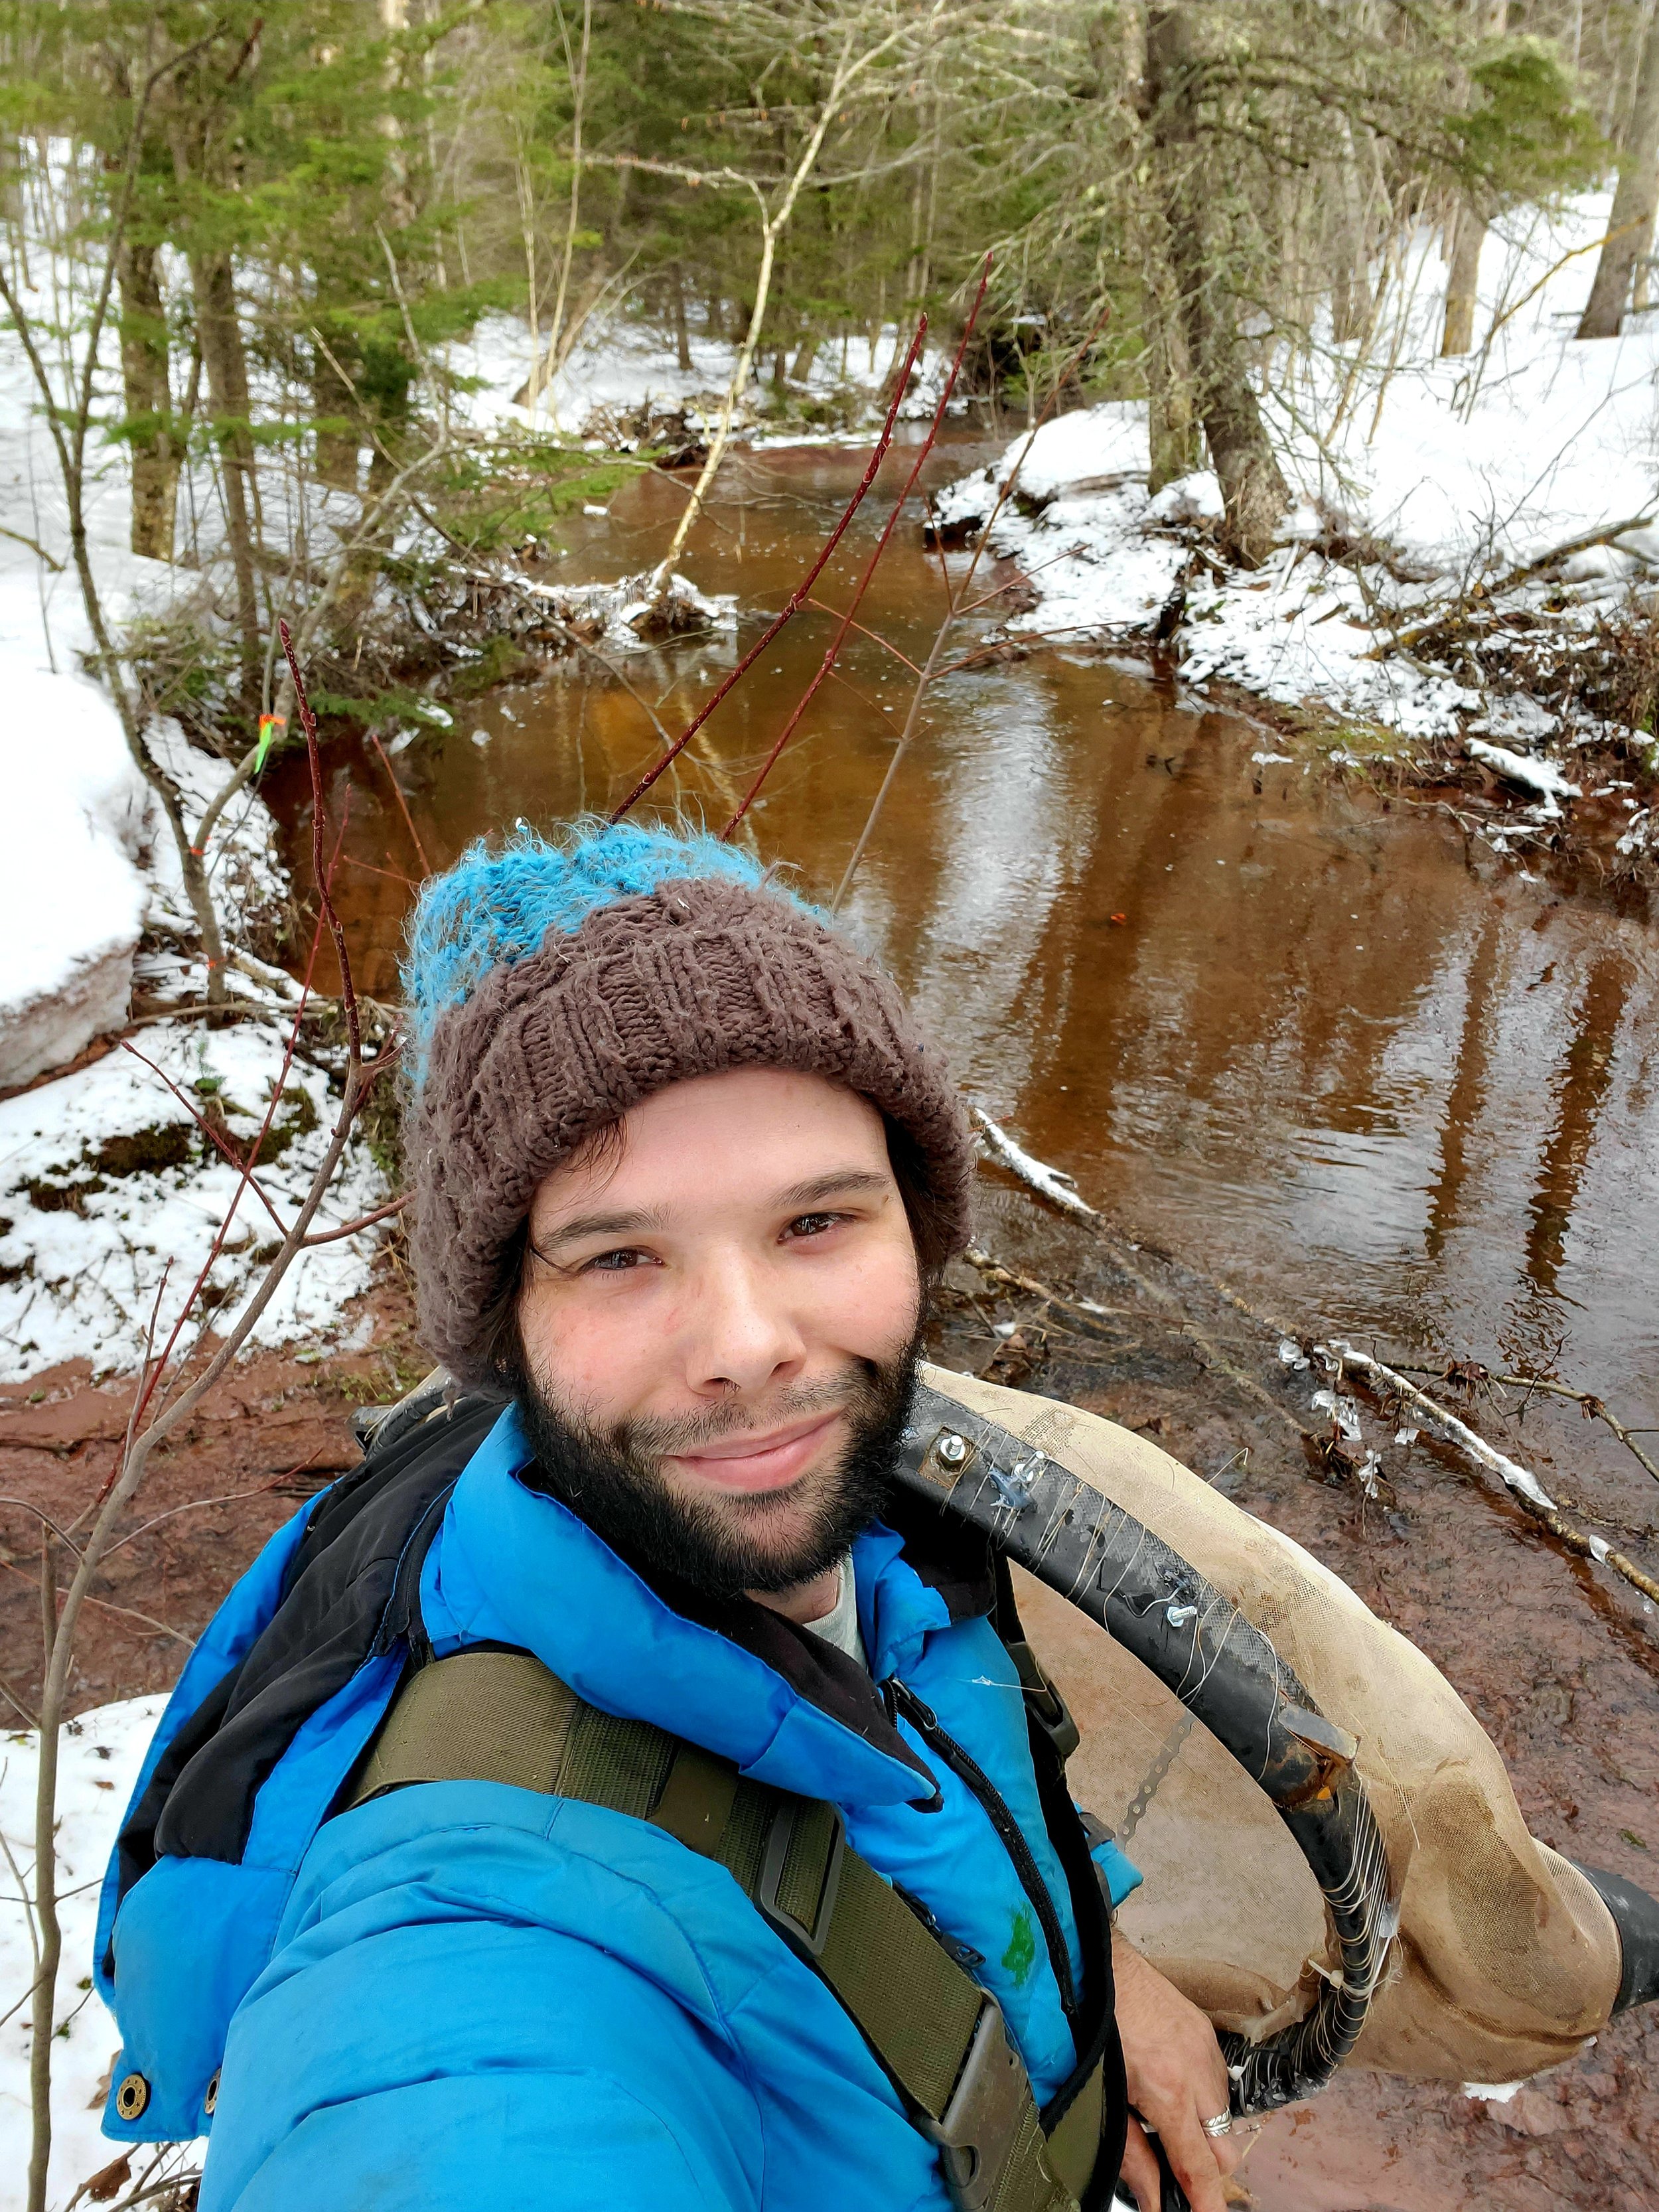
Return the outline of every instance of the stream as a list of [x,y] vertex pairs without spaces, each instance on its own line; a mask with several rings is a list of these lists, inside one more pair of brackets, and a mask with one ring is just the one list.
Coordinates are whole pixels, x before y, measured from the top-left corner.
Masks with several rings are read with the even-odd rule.
[[[1513,1368],[1540,1364],[1609,1399],[1631,1425],[1659,1424],[1654,1201],[1659,1175],[1654,1017],[1659,959],[1650,928],[1590,896],[1567,897],[1480,853],[1437,809],[1270,756],[1292,747],[1129,662],[1061,645],[948,675],[935,684],[845,907],[852,929],[878,949],[949,1052],[968,1091],[1131,1233],[1215,1273],[1295,1326],[1361,1334],[1404,1358],[1449,1352]],[[452,706],[455,722],[382,760],[368,744],[331,750],[331,810],[349,809],[337,894],[362,985],[389,996],[413,878],[518,816],[540,826],[616,802],[659,749],[645,707],[589,658]],[[629,655],[617,665],[670,732],[678,729],[799,580],[862,469],[860,449],[795,447],[734,458],[682,565],[702,589],[738,596],[740,632]],[[871,637],[853,635],[751,817],[759,849],[810,896],[831,898],[888,763],[908,700],[908,671]],[[697,739],[678,799],[719,825],[821,661],[830,623],[810,610],[787,629]],[[647,474],[567,526],[561,581],[640,571],[659,555],[684,490]],[[920,660],[943,612],[939,557],[922,547],[919,503],[901,520],[860,616],[867,629]],[[896,455],[820,587],[839,607],[908,461]],[[269,781],[300,880],[308,875],[309,803],[303,762],[290,757]],[[1030,1244],[1032,1209],[1022,1194],[987,1189],[986,1241]],[[932,456],[923,486],[949,480],[994,449],[962,438]],[[1626,1462],[1572,1417],[1574,1439],[1631,1503]]]

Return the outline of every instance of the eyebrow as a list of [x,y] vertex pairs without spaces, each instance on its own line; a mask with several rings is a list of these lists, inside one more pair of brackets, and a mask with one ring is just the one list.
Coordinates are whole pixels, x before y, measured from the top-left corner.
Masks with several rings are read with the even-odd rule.
[[[540,1237],[532,1237],[531,1248],[543,1256],[565,1245],[590,1237],[623,1236],[661,1231],[666,1224],[660,1209],[636,1209],[625,1211],[598,1212],[574,1217]],[[827,1172],[775,1193],[771,1203],[779,1211],[801,1211],[833,1196],[887,1191],[890,1187],[890,1177],[877,1170],[848,1167]]]
[[547,1249],[592,1237],[620,1236],[661,1230],[665,1225],[661,1212],[654,1208],[586,1213],[562,1224],[540,1238],[532,1236],[532,1249],[544,1255]]
[[805,1208],[832,1196],[868,1192],[884,1192],[890,1188],[890,1176],[873,1170],[848,1168],[832,1170],[776,1193],[773,1203],[781,1209]]

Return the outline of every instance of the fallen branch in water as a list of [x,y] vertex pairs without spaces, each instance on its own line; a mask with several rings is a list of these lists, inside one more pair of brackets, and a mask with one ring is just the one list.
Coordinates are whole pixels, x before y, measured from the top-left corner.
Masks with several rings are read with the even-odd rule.
[[1487,1471],[1498,1475],[1528,1516],[1550,1530],[1565,1547],[1578,1555],[1607,1565],[1648,1598],[1659,1602],[1659,1583],[1623,1553],[1614,1550],[1603,1539],[1585,1534],[1565,1522],[1550,1496],[1529,1471],[1494,1448],[1477,1431],[1409,1381],[1399,1370],[1342,1341],[1333,1340],[1328,1347],[1347,1365],[1365,1375],[1416,1410],[1442,1439],[1454,1443]]
[[[1576,1555],[1605,1565],[1650,1600],[1659,1602],[1659,1582],[1628,1556],[1564,1520],[1554,1501],[1531,1472],[1493,1447],[1472,1427],[1410,1382],[1400,1370],[1342,1340],[1334,1339],[1318,1347],[1414,1408],[1443,1442],[1449,1443],[1502,1480],[1524,1511]],[[1101,1215],[1077,1194],[1072,1177],[1034,1158],[977,1107],[970,1109],[995,1158],[1027,1187],[1075,1218],[1086,1220],[1112,1252],[1115,1265],[1158,1303],[1179,1308],[1179,1301],[1136,1268],[1103,1224]],[[1299,1436],[1322,1448],[1325,1440],[1312,1437],[1264,1387],[1227,1359],[1212,1340],[1187,1318],[1182,1332],[1203,1350],[1207,1360],[1291,1426]],[[1298,1341],[1298,1333],[1258,1310],[1215,1278],[1202,1276],[1218,1295],[1265,1330],[1272,1331],[1282,1340]],[[1589,1394],[1572,1392],[1564,1386],[1536,1384],[1583,1404]],[[1534,1378],[1493,1377],[1508,1382],[1534,1382]],[[1591,1401],[1587,1411],[1600,1408],[1600,1401]]]
[[[1483,1372],[1478,1379],[1492,1384],[1517,1389],[1528,1393],[1540,1392],[1578,1405],[1584,1418],[1600,1420],[1626,1446],[1650,1476],[1659,1481],[1659,1467],[1635,1441],[1635,1434],[1612,1413],[1600,1395],[1538,1376]],[[1449,1368],[1431,1368],[1402,1364],[1401,1371],[1447,1380],[1456,1379]]]
[[963,1255],[967,1262],[985,1278],[994,1290],[1011,1285],[1091,1323],[1134,1311],[1132,1308],[1103,1306],[1093,1301],[1070,1298],[1049,1285],[1012,1268],[982,1249],[970,1246]]
[[984,1136],[989,1153],[1015,1177],[1065,1213],[1092,1223],[1102,1218],[1078,1193],[1074,1179],[1064,1171],[1051,1167],[1024,1150],[1005,1129],[976,1104],[969,1109],[974,1121]]
[[1297,1419],[1271,1392],[1229,1358],[1214,1341],[1194,1322],[1178,1300],[1134,1265],[1122,1243],[1105,1229],[1100,1213],[1082,1199],[1070,1176],[1032,1156],[976,1105],[969,1109],[987,1139],[991,1155],[1027,1187],[1072,1216],[1087,1222],[1109,1252],[1113,1265],[1154,1303],[1173,1310],[1181,1316],[1180,1330],[1202,1353],[1204,1362],[1228,1377],[1238,1389],[1263,1406],[1301,1440],[1320,1449],[1324,1442]]
[[1489,1472],[1496,1474],[1518,1496],[1536,1507],[1554,1512],[1554,1502],[1530,1472],[1492,1446],[1474,1430],[1406,1378],[1400,1371],[1341,1340],[1332,1340],[1325,1348],[1336,1354],[1345,1364],[1376,1380],[1427,1419],[1439,1435],[1456,1443]]

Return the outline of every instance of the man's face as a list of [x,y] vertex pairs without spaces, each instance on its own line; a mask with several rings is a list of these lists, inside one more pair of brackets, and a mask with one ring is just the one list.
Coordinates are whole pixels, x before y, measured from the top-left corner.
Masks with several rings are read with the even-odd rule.
[[876,1508],[881,1475],[906,1413],[921,1300],[915,1251],[878,1113],[863,1098],[816,1076],[754,1068],[679,1083],[655,1095],[623,1118],[619,1145],[554,1172],[537,1190],[529,1220],[531,1252],[519,1310],[530,1432],[554,1484],[603,1534],[719,1592],[782,1589],[821,1574]]

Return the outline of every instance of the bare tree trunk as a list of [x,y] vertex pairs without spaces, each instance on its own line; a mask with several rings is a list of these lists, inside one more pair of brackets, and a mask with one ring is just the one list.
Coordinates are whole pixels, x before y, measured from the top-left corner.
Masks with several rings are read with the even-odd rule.
[[1370,302],[1368,240],[1353,135],[1348,118],[1342,118],[1342,143],[1336,162],[1337,248],[1332,291],[1332,328],[1334,339],[1340,344],[1358,337],[1366,321]]
[[260,703],[264,654],[253,550],[252,481],[253,458],[246,356],[237,315],[233,267],[228,254],[187,255],[196,307],[197,327],[221,454],[228,535],[234,574],[241,646],[241,693],[245,712],[257,714]]
[[1467,201],[1459,203],[1452,222],[1448,281],[1441,349],[1442,357],[1461,356],[1472,350],[1480,252],[1487,228],[1485,221]]
[[171,425],[172,405],[165,306],[157,267],[157,248],[122,240],[116,256],[121,303],[119,332],[128,444],[131,457],[131,550],[137,554],[170,562],[173,558],[174,505],[179,461]]
[[1203,465],[1202,432],[1197,415],[1191,362],[1165,237],[1148,244],[1142,307],[1147,322],[1146,371],[1149,398],[1150,491],[1154,495],[1166,485],[1194,472]]
[[[1486,216],[1473,203],[1466,200],[1459,204],[1449,242],[1448,285],[1441,350],[1442,357],[1461,356],[1473,349],[1480,259],[1487,226]],[[1471,0],[1480,37],[1501,37],[1507,31],[1508,0]]]
[[1150,117],[1145,9],[1133,0],[1119,10],[1120,50],[1113,54],[1109,19],[1097,18],[1090,31],[1090,45],[1099,84],[1121,83],[1126,125],[1137,142],[1137,167],[1151,173],[1151,190],[1139,197],[1139,240],[1142,271],[1140,308],[1146,338],[1144,368],[1147,384],[1150,458],[1149,490],[1153,494],[1202,466],[1202,446],[1181,307],[1170,262],[1166,181],[1158,170],[1158,148],[1147,127]]
[[1147,10],[1147,100],[1155,161],[1167,210],[1171,267],[1193,374],[1196,410],[1224,497],[1223,544],[1231,557],[1242,566],[1258,567],[1267,556],[1291,497],[1271,447],[1249,374],[1248,353],[1237,331],[1235,305],[1227,284],[1233,229],[1217,179],[1204,161],[1190,89],[1195,46],[1194,8],[1189,3]]
[[1635,92],[1620,149],[1619,177],[1606,242],[1602,246],[1589,299],[1576,334],[1580,340],[1617,337],[1630,300],[1633,276],[1651,250],[1656,205],[1659,201],[1659,6],[1650,9],[1644,33]]
[[690,373],[694,365],[690,351],[683,272],[677,263],[672,272],[671,298],[678,366],[682,373]]
[[1653,304],[1651,294],[1652,261],[1656,216],[1659,215],[1659,193],[1656,193],[1653,204],[1647,209],[1644,218],[1633,234],[1637,255],[1632,302],[1632,312],[1644,313]]
[[799,341],[789,374],[790,380],[798,385],[803,385],[806,382],[820,348],[820,336],[816,330],[809,328]]

